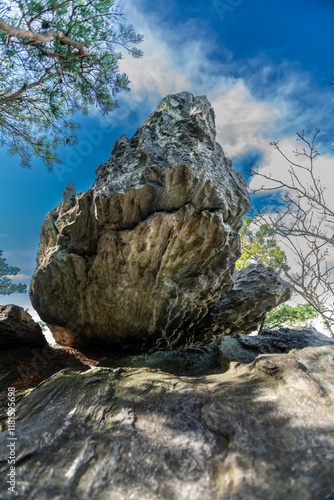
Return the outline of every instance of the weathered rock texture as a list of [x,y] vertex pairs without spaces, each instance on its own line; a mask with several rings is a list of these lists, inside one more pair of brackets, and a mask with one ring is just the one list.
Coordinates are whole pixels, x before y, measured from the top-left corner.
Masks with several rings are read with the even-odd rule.
[[0,305],[0,349],[4,349],[20,347],[42,347],[46,344],[46,340],[39,325],[32,318],[30,314],[21,307],[10,304],[8,305]]
[[52,347],[47,344],[43,347],[22,347],[0,350],[0,413],[3,406],[7,409],[8,399],[7,387],[15,387],[17,391],[23,392],[26,389],[31,389],[57,372],[65,368],[88,369],[99,362],[85,357],[84,355],[71,348],[65,347]]
[[[334,346],[323,346],[294,350],[287,354],[260,355],[249,365],[235,365],[226,373],[192,378],[177,376],[146,368],[94,368],[85,372],[65,370],[47,380],[27,395],[17,406],[16,434],[18,438],[16,470],[16,492],[19,499],[58,500],[130,500],[189,500],[329,500],[333,498],[334,424]],[[13,498],[13,494],[7,491],[8,455],[8,435],[4,426],[0,439],[0,489],[4,500]]]
[[330,345],[334,346],[334,339],[328,337],[322,334],[312,327],[297,330],[293,330],[286,328],[281,328],[277,330],[273,330],[265,329],[256,336],[249,336],[239,335],[234,338],[227,336],[223,337],[220,343],[219,349],[222,366],[229,367],[230,362],[250,363],[260,354],[286,353],[294,349],[300,349],[313,346]]
[[98,366],[103,366],[117,368],[140,368],[145,367],[153,369],[159,369],[165,372],[171,373],[175,375],[190,376],[196,376],[222,371],[221,357],[221,353],[217,342],[213,342],[208,345],[194,348],[181,348],[173,350],[167,350],[159,351],[149,354],[143,354],[132,356],[127,356],[116,359],[113,357],[105,357],[100,360]]
[[291,286],[285,281],[281,279],[274,269],[265,267],[260,264],[250,264],[249,266],[239,271],[234,271],[234,279],[235,283],[233,289],[224,292],[218,302],[212,307],[207,315],[204,319],[195,329],[195,339],[198,334],[201,339],[206,337],[212,339],[212,335],[215,334],[219,337],[223,333],[226,335],[234,335],[237,333],[249,333],[257,329],[260,324],[265,320],[266,313],[287,300],[291,297]]
[[232,288],[234,263],[239,256],[239,242],[238,231],[241,225],[241,217],[250,207],[245,182],[240,173],[233,170],[231,163],[215,140],[214,113],[207,99],[185,92],[166,97],[130,140],[123,136],[114,143],[109,160],[96,169],[96,180],[92,189],[77,196],[71,184],[65,190],[62,203],[48,214],[42,225],[36,271],[30,289],[32,304],[49,327],[58,343],[78,347],[87,344],[107,344],[111,346],[146,350],[153,347],[167,347],[187,344],[189,330],[199,322],[219,299],[223,291]]

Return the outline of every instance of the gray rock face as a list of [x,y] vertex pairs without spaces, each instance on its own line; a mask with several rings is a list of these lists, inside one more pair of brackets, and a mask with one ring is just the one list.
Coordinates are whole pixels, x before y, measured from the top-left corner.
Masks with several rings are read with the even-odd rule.
[[190,376],[197,376],[212,373],[216,371],[221,371],[220,353],[218,343],[213,342],[207,345],[195,348],[182,348],[171,350],[157,351],[153,353],[130,356],[129,355],[117,360],[111,357],[105,357],[99,362],[98,366],[102,366],[124,368],[139,368],[146,367],[152,369],[159,369],[165,372],[171,373],[175,375]]
[[207,99],[184,92],[166,97],[130,140],[123,136],[114,143],[109,160],[96,169],[96,180],[92,189],[76,196],[72,184],[66,188],[62,203],[48,214],[42,225],[36,271],[32,280],[30,292],[32,304],[49,327],[58,343],[75,347],[90,344],[145,350],[187,344],[189,340],[187,332],[203,318],[225,290],[232,288],[234,263],[240,254],[238,231],[241,225],[241,216],[249,209],[249,198],[242,175],[234,170],[231,163],[215,140],[214,113]]
[[257,329],[258,327],[265,318],[266,313],[287,300],[291,297],[291,287],[286,281],[282,280],[276,272],[271,268],[267,268],[260,264],[250,264],[249,266],[239,271],[234,271],[234,277],[235,283],[233,289],[224,292],[219,300],[200,324],[195,328],[195,336],[212,338],[212,334],[216,334],[218,337],[222,335],[234,335],[237,333],[249,333]]
[[220,344],[219,349],[221,357],[221,364],[229,368],[230,362],[251,363],[259,354],[286,353],[294,349],[302,349],[306,347],[328,345],[334,346],[334,339],[328,337],[322,334],[312,327],[297,330],[293,330],[286,328],[282,328],[275,330],[264,329],[259,335],[253,336],[249,336],[239,335],[235,338],[229,337],[223,337]]
[[[45,500],[115,500],[126,500],[133,498],[140,500],[291,500],[323,500],[333,498],[334,424],[334,345],[294,350],[287,354],[260,355],[249,365],[233,365],[227,373],[189,378],[146,368],[94,368],[85,372],[67,370],[60,372],[44,382],[27,395],[17,406],[16,434],[18,438],[16,470],[16,493],[18,498]],[[14,495],[7,490],[8,456],[8,435],[4,428],[8,418],[4,415],[0,437],[0,486],[3,500],[10,500]]]
[[32,319],[31,315],[22,308],[16,305],[8,304],[10,305],[0,305],[0,349],[23,347],[42,347],[46,344],[46,340],[39,325]]

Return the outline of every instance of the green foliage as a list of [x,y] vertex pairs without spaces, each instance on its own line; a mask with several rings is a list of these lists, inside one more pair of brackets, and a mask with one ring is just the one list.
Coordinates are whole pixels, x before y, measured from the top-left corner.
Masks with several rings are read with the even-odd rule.
[[[135,57],[141,57],[142,53],[136,46],[144,37],[136,34],[132,26],[126,25],[120,8],[115,0],[42,0],[38,1],[0,0],[0,102],[0,145],[7,145],[10,155],[19,154],[23,166],[30,166],[32,156],[39,156],[51,171],[54,162],[59,162],[56,155],[56,149],[59,144],[72,144],[76,141],[75,133],[77,126],[70,117],[77,111],[86,114],[90,106],[94,104],[107,114],[117,107],[117,93],[130,90],[128,76],[120,73],[118,64],[123,54],[116,50],[117,45]],[[17,35],[17,29],[26,31]]]
[[[253,231],[250,227],[252,223],[252,219],[248,217],[244,219],[244,226],[240,231],[242,254],[236,265],[236,269],[240,270],[246,267],[251,263],[259,263],[273,268],[279,273],[289,270],[285,253],[278,245],[268,225],[262,224],[257,231]],[[301,304],[294,307],[284,304],[279,306],[267,313],[267,317],[265,325],[266,328],[273,329],[285,326],[288,327],[296,327],[300,328],[308,325],[309,320],[317,317],[318,313],[313,307],[308,304]]]
[[263,264],[265,266],[274,268],[278,273],[282,270],[288,270],[287,259],[284,251],[280,249],[275,239],[272,235],[268,226],[264,224],[255,232],[249,228],[251,227],[252,220],[249,216],[244,219],[244,226],[240,231],[242,254],[238,261],[236,263],[236,269],[239,270],[245,268],[251,263]]
[[37,321],[37,322],[40,326],[43,331],[45,331],[47,328],[47,326],[45,322],[40,320],[41,321]]
[[288,327],[296,327],[300,328],[305,327],[309,325],[309,320],[313,319],[318,316],[318,312],[314,308],[308,304],[300,304],[294,307],[292,307],[286,304],[282,304],[271,311],[267,313],[267,317],[265,327],[270,329],[274,329],[285,326]]
[[3,253],[0,249],[0,295],[9,295],[16,292],[21,293],[26,293],[26,284],[14,284],[8,276],[12,276],[17,275],[20,270],[19,268],[8,265],[5,258],[1,256]]

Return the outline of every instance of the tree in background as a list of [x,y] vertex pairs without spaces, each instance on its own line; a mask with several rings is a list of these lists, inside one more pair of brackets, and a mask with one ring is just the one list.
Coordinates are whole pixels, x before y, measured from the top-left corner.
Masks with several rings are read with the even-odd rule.
[[289,177],[286,181],[280,175],[275,176],[256,169],[251,169],[252,175],[263,181],[263,185],[257,189],[253,189],[252,193],[275,192],[282,193],[279,209],[271,210],[264,208],[255,211],[254,221],[260,228],[264,225],[270,228],[270,234],[289,251],[294,261],[293,270],[289,268],[282,268],[283,276],[292,286],[295,292],[301,296],[305,302],[314,308],[321,317],[328,332],[333,335],[334,321],[334,212],[325,196],[325,185],[318,175],[315,161],[319,154],[315,145],[318,130],[311,141],[306,140],[304,133],[297,134],[297,138],[302,144],[302,150],[294,151],[295,159],[289,158],[281,149],[278,142],[271,143],[289,165]]
[[294,307],[287,304],[282,304],[267,313],[265,327],[270,329],[274,329],[282,327],[295,327],[302,328],[310,326],[310,321],[316,318],[318,315],[317,311],[311,306],[307,304],[300,304]]
[[[267,224],[264,224],[255,231],[256,225],[251,217],[245,217],[243,227],[240,231],[242,254],[234,267],[238,270],[245,268],[251,263],[261,264],[267,267],[271,267],[282,276],[290,269],[287,263],[287,258],[285,252],[279,246]],[[308,304],[299,304],[295,307],[285,304],[281,305],[268,312],[266,318],[265,327],[271,329],[282,327],[290,327],[301,328],[309,325],[309,320],[314,319],[318,314],[314,308]]]
[[288,268],[285,252],[278,246],[276,241],[266,224],[261,225],[257,231],[252,230],[251,227],[253,220],[250,216],[244,219],[244,224],[239,234],[241,239],[242,254],[236,264],[236,269],[239,270],[245,268],[251,263],[255,263],[274,268],[279,273],[283,270]]
[[135,57],[141,57],[142,52],[135,46],[143,40],[142,35],[137,35],[132,27],[124,24],[123,13],[115,0],[0,0],[0,144],[8,147],[10,154],[19,154],[23,166],[29,167],[32,155],[40,157],[50,171],[54,162],[59,162],[55,150],[60,143],[71,144],[75,141],[75,131],[77,126],[70,117],[76,110],[86,114],[93,103],[105,113],[112,111],[117,105],[116,95],[121,91],[129,91],[129,81],[127,75],[119,73],[119,61],[123,55],[116,48],[124,49]]
[[20,270],[19,268],[8,265],[5,258],[1,256],[3,253],[0,249],[0,295],[9,295],[16,292],[19,293],[26,293],[26,284],[14,284],[8,276],[13,276],[17,275]]

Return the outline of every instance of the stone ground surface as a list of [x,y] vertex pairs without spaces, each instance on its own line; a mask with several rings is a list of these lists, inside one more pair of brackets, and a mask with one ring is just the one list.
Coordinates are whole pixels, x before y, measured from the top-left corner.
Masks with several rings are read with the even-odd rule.
[[[17,408],[17,498],[27,500],[93,499],[100,500],[159,499],[174,500],[217,500],[333,500],[334,436],[334,347],[330,345],[293,350],[285,354],[267,354],[259,356],[249,364],[233,363],[226,373],[209,372],[193,376],[178,375],[150,367],[129,366],[115,367],[100,366],[83,371],[73,368],[60,371],[31,391],[27,391]],[[6,419],[3,415],[0,439],[0,470],[2,499],[14,498],[6,493],[7,445]],[[99,363],[109,364],[107,358]]]

